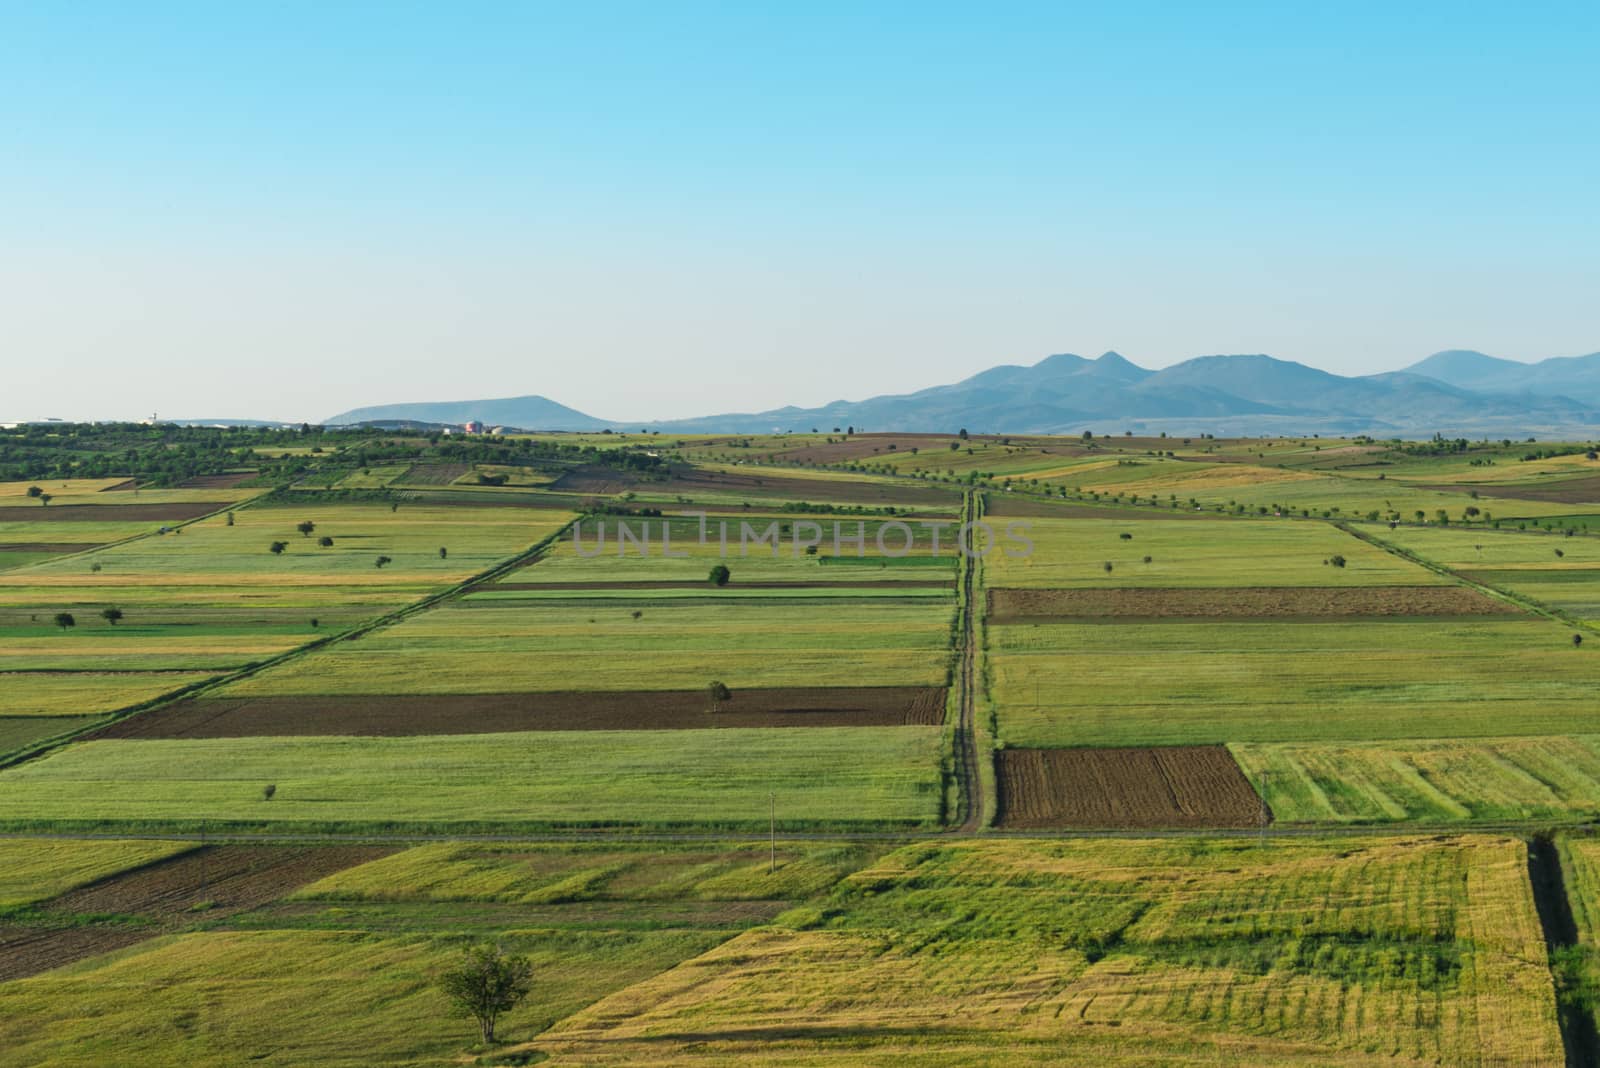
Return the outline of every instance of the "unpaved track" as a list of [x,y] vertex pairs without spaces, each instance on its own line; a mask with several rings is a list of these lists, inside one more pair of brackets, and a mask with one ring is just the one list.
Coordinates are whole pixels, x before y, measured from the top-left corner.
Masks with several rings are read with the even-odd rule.
[[[977,614],[982,608],[975,595],[975,560],[963,553],[961,559],[964,606],[960,639],[960,664],[958,680],[960,711],[955,740],[962,764],[961,789],[963,819],[955,833],[966,835],[975,834],[982,826],[984,807],[978,748],[975,730],[977,630]],[[969,493],[966,497],[964,512],[967,522],[976,520],[976,494]]]

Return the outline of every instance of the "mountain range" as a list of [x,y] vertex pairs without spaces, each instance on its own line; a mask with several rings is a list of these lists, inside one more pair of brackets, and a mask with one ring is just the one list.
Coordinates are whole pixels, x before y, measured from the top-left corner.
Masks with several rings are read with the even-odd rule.
[[1527,364],[1460,349],[1437,353],[1401,371],[1362,376],[1343,376],[1264,355],[1205,355],[1159,370],[1141,368],[1113,351],[1092,359],[1068,353],[1052,355],[1032,365],[1000,365],[953,384],[812,408],[788,407],[756,413],[730,413],[659,422],[615,420],[591,416],[537,395],[487,400],[397,404],[355,409],[329,418],[326,424],[459,424],[469,421],[532,430],[588,431],[645,427],[668,432],[766,433],[854,426],[857,431],[1012,433],[1157,432],[1236,434],[1368,433],[1376,436],[1557,434],[1590,436],[1600,418],[1600,353]]

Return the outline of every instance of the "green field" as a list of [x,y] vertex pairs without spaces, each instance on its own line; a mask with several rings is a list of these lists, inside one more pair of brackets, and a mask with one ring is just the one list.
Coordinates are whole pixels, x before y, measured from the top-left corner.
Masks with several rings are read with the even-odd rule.
[[952,603],[882,604],[869,599],[845,607],[835,603],[768,605],[757,599],[718,606],[682,605],[641,592],[629,604],[580,605],[557,600],[500,606],[498,602],[465,601],[426,612],[352,642],[341,643],[216,691],[215,696],[303,694],[468,693],[701,689],[714,677],[734,688],[847,685],[944,685],[949,658]]
[[1568,629],[1543,620],[1486,618],[1407,622],[1269,623],[1011,624],[989,628],[993,696],[1002,738],[1014,745],[1112,745],[1491,736],[1583,732],[1600,728],[1593,697],[1600,680],[1600,649],[1573,648]]
[[[709,731],[551,732],[436,737],[102,741],[81,743],[0,774],[0,822],[14,826],[54,823],[194,827],[202,820],[245,825],[263,824],[470,827],[592,824],[766,826],[773,797],[783,826],[932,826],[940,819],[939,730],[935,728],[729,729]],[[278,787],[270,803],[261,796],[266,783]]]
[[1467,837],[1313,842],[978,842],[910,845],[840,883],[835,893],[563,1020],[533,1046],[563,1063],[658,1064],[855,1062],[913,1064],[1243,1064],[1304,1065],[1560,1063],[1563,1054],[1543,942],[1526,876],[1525,848],[1517,839]]
[[[1278,823],[1376,823],[1400,821],[1449,822],[1464,820],[1575,822],[1600,815],[1600,736],[1590,735],[1352,744],[1324,743],[1248,743],[1229,746],[1248,776],[1266,799]],[[1581,729],[1594,729],[1592,717]]]
[[[1140,522],[1136,511],[1127,520],[1073,519],[989,520],[1002,532],[1007,522],[1023,522],[1034,545],[1030,556],[1018,557],[997,550],[984,559],[988,586],[1006,588],[1283,586],[1292,587],[1396,585],[1424,585],[1442,581],[1426,570],[1365,543],[1326,524],[1289,520],[1196,520],[1185,522]],[[1342,569],[1325,563],[1338,554],[1348,562]]]
[[[284,930],[184,934],[44,976],[0,985],[0,1063],[98,1067],[111,1063],[182,1068],[198,1064],[250,1063],[287,1066],[446,1065],[470,1041],[473,1024],[453,1017],[431,978],[452,964],[467,939],[443,935]],[[504,1019],[501,1032],[509,1037],[531,1034],[599,997],[656,973],[722,940],[722,932],[685,931],[584,933],[510,929],[495,934],[507,951],[529,955],[537,978],[530,1000]]]

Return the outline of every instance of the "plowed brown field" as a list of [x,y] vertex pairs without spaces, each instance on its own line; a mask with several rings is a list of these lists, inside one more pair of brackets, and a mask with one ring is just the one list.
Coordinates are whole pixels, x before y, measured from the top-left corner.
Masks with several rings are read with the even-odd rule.
[[1225,746],[1181,746],[1177,747],[1042,750],[1032,749],[1002,750],[996,754],[999,804],[996,826],[1006,829],[1085,828],[1251,827],[1260,825],[1264,807]]
[[577,692],[458,695],[398,695],[189,700],[109,724],[96,738],[211,738],[265,736],[404,736],[562,730],[706,729],[742,727],[933,726],[944,722],[946,690],[936,687],[823,688],[738,690],[714,712],[703,691]]

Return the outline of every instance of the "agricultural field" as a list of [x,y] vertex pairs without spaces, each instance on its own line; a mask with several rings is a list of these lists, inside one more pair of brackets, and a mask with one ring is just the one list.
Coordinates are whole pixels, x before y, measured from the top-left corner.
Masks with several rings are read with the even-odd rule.
[[[0,544],[0,831],[0,1064],[199,1063],[466,1064],[483,1051],[444,1003],[437,976],[482,937],[534,962],[534,996],[504,1018],[504,1063],[785,1063],[1559,1064],[1594,1003],[1593,868],[1581,826],[1600,818],[1599,634],[1588,580],[1600,564],[1571,455],[1523,461],[1507,446],[1482,466],[1366,441],[988,438],[828,433],[811,436],[519,435],[470,441],[364,432],[265,449],[197,450],[196,473],[69,479],[47,506],[19,491],[15,549]],[[981,515],[992,530],[964,560],[957,528]],[[1573,533],[1514,529],[1562,517]],[[127,525],[82,516],[125,507]]]
[[1164,620],[1152,623],[1016,623],[991,627],[992,690],[1003,740],[1016,745],[1107,745],[1486,737],[1581,732],[1599,726],[1592,697],[1600,683],[1600,648],[1573,647],[1570,629],[1545,620],[1488,615],[1404,621],[1268,622]]
[[[1591,734],[1561,734],[1529,737],[1351,743],[1236,743],[1229,747],[1280,823],[1378,823],[1408,821],[1432,824],[1469,820],[1563,824],[1593,820],[1600,812],[1600,739]],[[1581,726],[1591,729],[1592,715]]]
[[561,1063],[607,1064],[810,1063],[837,1058],[915,1064],[1060,1063],[1449,1064],[1560,1063],[1563,1056],[1556,1006],[1521,842],[1505,837],[1293,842],[969,842],[909,846],[844,879],[832,894],[563,1019],[532,1045]]
[[[1429,585],[1442,581],[1424,568],[1393,556],[1327,524],[1292,520],[1224,520],[1161,521],[1159,511],[1149,516],[1131,510],[1126,519],[1023,519],[1032,548],[1027,555],[1005,553],[1003,546],[985,558],[985,581],[990,588],[1156,587],[1161,588],[1258,586],[1283,587],[1406,586]],[[1008,520],[997,517],[991,521],[999,532]],[[1328,563],[1335,555],[1345,559],[1342,568]]]
[[83,554],[0,573],[0,739],[25,744],[41,736],[13,717],[78,717],[66,725],[89,726],[95,717],[188,688],[278,655],[439,591],[526,549],[558,530],[567,517],[558,512],[524,516],[489,510],[328,503],[285,507],[253,505]]
[[1486,532],[1433,528],[1401,528],[1378,535],[1386,542],[1437,565],[1446,567],[1468,580],[1508,592],[1522,598],[1586,621],[1600,620],[1600,538],[1501,530]]
[[470,829],[602,825],[766,827],[774,804],[785,828],[937,827],[944,813],[939,761],[941,731],[935,727],[814,727],[805,729],[629,730],[598,736],[590,731],[388,737],[260,737],[212,739],[98,740],[78,743],[0,774],[0,824],[18,828],[48,825],[118,827],[228,825],[246,827]]

